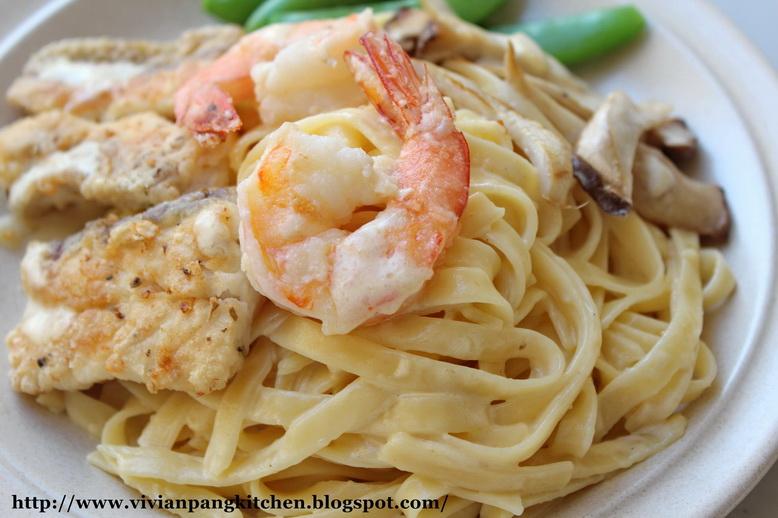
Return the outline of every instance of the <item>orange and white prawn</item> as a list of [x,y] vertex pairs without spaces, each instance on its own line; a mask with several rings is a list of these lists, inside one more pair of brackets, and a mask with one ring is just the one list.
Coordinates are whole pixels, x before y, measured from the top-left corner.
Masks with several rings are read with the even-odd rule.
[[358,37],[373,28],[372,13],[367,11],[361,14],[335,20],[314,20],[293,24],[276,24],[246,35],[218,59],[194,75],[176,93],[174,101],[177,122],[188,129],[202,142],[206,143],[224,139],[229,134],[239,131],[243,125],[241,115],[259,116],[266,123],[273,124],[301,118],[318,110],[342,107],[341,99],[360,99],[343,58],[344,50],[358,46]]
[[[361,324],[374,322],[400,311],[433,275],[433,266],[456,235],[459,219],[467,203],[470,169],[469,149],[462,133],[456,129],[451,112],[425,69],[419,75],[405,52],[385,35],[367,33],[360,40],[368,55],[346,52],[346,60],[371,103],[400,140],[400,155],[386,166],[360,148],[349,147],[343,137],[306,134],[289,122],[267,137],[260,160],[238,186],[243,267],[255,289],[289,311],[321,320],[325,334],[347,333]],[[350,232],[345,229],[356,211],[365,207],[385,207],[372,219]]]

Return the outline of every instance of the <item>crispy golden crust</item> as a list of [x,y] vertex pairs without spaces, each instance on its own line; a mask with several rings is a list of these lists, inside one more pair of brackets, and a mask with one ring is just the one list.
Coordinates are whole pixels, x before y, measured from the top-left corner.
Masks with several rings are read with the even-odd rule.
[[7,93],[9,103],[30,112],[37,113],[54,109],[62,109],[88,118],[110,120],[133,113],[151,110],[169,118],[173,116],[172,96],[179,86],[195,72],[232,46],[244,33],[236,26],[215,26],[196,29],[183,33],[177,40],[170,42],[139,41],[101,38],[81,38],[61,40],[45,46],[32,56],[26,65],[22,76],[15,80]]
[[58,151],[66,151],[84,140],[95,127],[91,122],[72,115],[56,111],[52,111],[16,121],[0,130],[0,185],[6,190],[25,171],[42,158]]
[[43,215],[49,212],[87,204],[113,208],[123,212],[135,212],[201,188],[226,186],[231,179],[227,153],[230,143],[206,149],[198,145],[186,130],[155,114],[148,112],[105,123],[94,123],[60,111],[51,111],[19,121],[0,130],[0,184],[8,191],[10,208],[16,214],[28,219]]
[[22,264],[22,283],[30,300],[22,321],[7,337],[13,388],[34,394],[54,389],[84,389],[97,382],[115,378],[143,383],[152,391],[170,389],[202,394],[223,388],[242,363],[249,346],[251,321],[260,296],[251,288],[240,269],[240,253],[237,237],[237,215],[233,188],[194,193],[129,218],[108,217],[89,224],[84,231],[63,241],[30,244]]

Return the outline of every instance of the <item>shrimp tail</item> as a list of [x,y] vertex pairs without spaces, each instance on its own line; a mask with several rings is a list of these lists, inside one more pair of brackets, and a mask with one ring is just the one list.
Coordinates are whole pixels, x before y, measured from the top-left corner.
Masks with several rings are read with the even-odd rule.
[[[422,117],[422,108],[430,99],[435,89],[429,89],[429,76],[425,68],[423,79],[419,77],[409,57],[399,45],[390,39],[388,35],[370,32],[360,37],[360,42],[367,52],[367,56],[350,52],[346,52],[346,59],[355,77],[370,101],[382,116],[386,119],[401,138],[406,138],[410,130],[420,124]],[[441,97],[439,102],[448,110]]]
[[[346,51],[345,58],[355,78],[378,113],[389,123],[400,138],[407,142],[416,138],[427,143],[407,147],[406,154],[413,150],[421,150],[419,157],[406,156],[407,162],[414,164],[423,157],[433,169],[430,161],[435,154],[429,151],[434,148],[445,150],[448,156],[435,159],[442,163],[441,168],[450,170],[449,176],[436,178],[440,184],[437,189],[443,206],[448,206],[449,200],[453,199],[452,208],[457,217],[461,215],[467,202],[468,189],[460,186],[469,186],[469,149],[463,134],[455,128],[452,113],[432,79],[425,65],[418,73],[407,53],[385,33],[368,32],[359,39],[368,54],[364,55]],[[420,173],[412,165],[408,170],[409,177]],[[407,183],[417,183],[423,180],[409,178]]]
[[225,139],[228,135],[237,131],[241,128],[242,122],[234,106],[231,96],[214,83],[204,83],[197,85],[191,85],[177,92],[175,98],[175,112],[177,123],[190,129],[201,143],[206,144],[216,143]]

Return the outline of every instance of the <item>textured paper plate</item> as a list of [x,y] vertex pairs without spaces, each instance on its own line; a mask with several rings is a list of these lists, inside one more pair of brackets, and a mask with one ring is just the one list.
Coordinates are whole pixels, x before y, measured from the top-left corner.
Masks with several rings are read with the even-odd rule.
[[[717,356],[720,372],[714,388],[687,413],[690,425],[686,435],[669,449],[613,479],[565,499],[552,510],[555,517],[605,516],[663,516],[684,517],[723,516],[753,487],[775,459],[778,448],[778,308],[776,304],[776,183],[778,172],[778,80],[756,50],[718,12],[702,0],[646,0],[637,2],[650,19],[651,29],[647,37],[612,58],[578,72],[604,90],[622,88],[638,99],[654,98],[671,102],[699,135],[704,151],[699,171],[724,186],[735,217],[734,233],[725,251],[740,284],[732,300],[719,312],[708,316],[705,337]],[[74,492],[80,497],[118,497],[134,495],[117,480],[88,465],[84,457],[94,446],[93,440],[61,416],[51,415],[28,399],[12,392],[6,379],[0,382],[0,506],[7,517],[12,493],[57,499]],[[4,91],[20,71],[27,56],[43,44],[63,37],[104,35],[171,39],[183,29],[207,22],[196,0],[138,0],[24,1],[0,0],[0,88]],[[20,317],[25,302],[18,280],[19,254],[0,249],[0,333],[5,334]],[[522,3],[531,16],[567,12],[616,2],[590,0],[533,0]],[[4,105],[0,110],[0,123],[10,122],[16,115]],[[6,378],[7,364],[5,352],[0,355],[0,376]],[[117,516],[107,511],[88,516]],[[132,513],[136,516],[156,516],[152,513]]]

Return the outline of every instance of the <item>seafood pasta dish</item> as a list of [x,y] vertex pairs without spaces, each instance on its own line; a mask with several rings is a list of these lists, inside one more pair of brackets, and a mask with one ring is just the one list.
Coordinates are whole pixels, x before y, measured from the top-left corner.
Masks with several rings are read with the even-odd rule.
[[25,115],[0,130],[0,181],[8,195],[0,233],[4,246],[22,247],[21,278],[28,306],[6,339],[10,384],[53,412],[63,412],[98,442],[88,461],[146,496],[226,502],[201,516],[340,516],[338,509],[228,509],[227,501],[251,497],[311,500],[323,494],[349,501],[426,501],[434,507],[371,506],[369,516],[504,518],[541,515],[556,500],[613,476],[672,445],[686,430],[685,410],[714,383],[717,359],[701,338],[705,313],[725,303],[736,282],[719,249],[733,224],[723,190],[683,173],[700,144],[675,107],[620,92],[596,92],[566,68],[574,57],[550,46],[539,29],[487,31],[452,1],[377,3],[375,8],[333,6],[309,16],[302,11],[268,15],[268,0],[250,16],[246,30],[230,23],[192,29],[165,42],[83,37],[54,42],[34,53],[6,96]]

